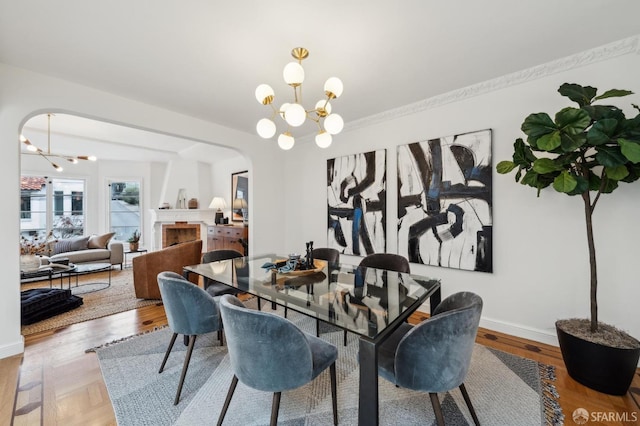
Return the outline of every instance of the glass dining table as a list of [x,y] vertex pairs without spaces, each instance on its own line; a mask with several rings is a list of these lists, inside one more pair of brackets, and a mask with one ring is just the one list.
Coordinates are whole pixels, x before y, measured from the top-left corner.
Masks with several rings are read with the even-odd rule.
[[358,425],[377,425],[379,420],[378,377],[378,348],[393,332],[401,324],[429,298],[431,312],[441,301],[440,281],[429,277],[371,268],[363,268],[351,265],[319,263],[314,270],[301,272],[278,272],[264,267],[270,264],[281,264],[287,257],[274,254],[266,254],[183,267],[183,274],[187,279],[191,273],[214,280],[272,303],[314,318],[358,336],[359,352],[359,392]]

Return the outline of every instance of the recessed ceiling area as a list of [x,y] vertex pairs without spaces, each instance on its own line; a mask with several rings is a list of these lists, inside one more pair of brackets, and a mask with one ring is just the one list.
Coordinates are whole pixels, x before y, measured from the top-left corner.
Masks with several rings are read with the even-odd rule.
[[[100,160],[164,162],[179,158],[212,163],[242,156],[237,152],[230,149],[149,131],[104,122],[67,114],[54,113],[51,117],[51,152],[66,155],[95,155]],[[33,144],[46,152],[48,144],[48,132],[47,113],[30,118],[24,125],[22,133]],[[22,144],[22,152],[26,152],[26,145]]]

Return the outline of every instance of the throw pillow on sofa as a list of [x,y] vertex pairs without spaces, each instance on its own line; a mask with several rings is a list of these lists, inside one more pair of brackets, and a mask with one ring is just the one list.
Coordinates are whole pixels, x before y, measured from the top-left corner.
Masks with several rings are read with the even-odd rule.
[[57,254],[67,252],[83,250],[87,249],[88,246],[89,236],[84,237],[83,236],[60,240],[55,244],[54,249],[54,255]]
[[115,232],[110,232],[112,233],[108,233],[101,235],[94,235],[90,236],[88,242],[87,247],[90,249],[106,249],[110,241],[115,234]]

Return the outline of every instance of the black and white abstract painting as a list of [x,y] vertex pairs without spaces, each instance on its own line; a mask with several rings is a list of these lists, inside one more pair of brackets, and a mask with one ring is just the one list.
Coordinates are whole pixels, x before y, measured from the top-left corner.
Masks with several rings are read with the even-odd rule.
[[414,263],[485,272],[492,272],[492,186],[491,129],[402,145],[397,148],[398,198],[398,252]]
[[327,160],[328,241],[328,247],[335,248],[344,254],[364,256],[374,253],[385,252],[386,248],[386,150],[375,151],[345,156]]

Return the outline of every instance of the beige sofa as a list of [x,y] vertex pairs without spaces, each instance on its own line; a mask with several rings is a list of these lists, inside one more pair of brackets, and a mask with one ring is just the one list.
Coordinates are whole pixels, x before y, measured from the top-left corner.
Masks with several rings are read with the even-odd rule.
[[52,254],[47,257],[50,263],[58,263],[63,259],[68,259],[70,263],[78,264],[91,263],[109,263],[112,265],[120,265],[121,270],[124,259],[124,250],[123,243],[118,241],[111,241],[112,234],[105,234],[100,236],[76,237],[55,242],[50,250]]

